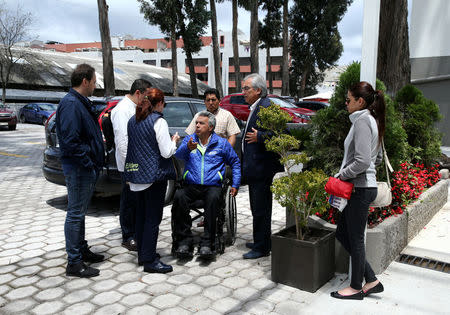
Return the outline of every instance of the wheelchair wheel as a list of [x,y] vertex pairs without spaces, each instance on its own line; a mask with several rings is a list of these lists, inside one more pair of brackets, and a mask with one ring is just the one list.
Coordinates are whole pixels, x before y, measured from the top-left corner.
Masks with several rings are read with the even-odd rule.
[[225,197],[225,206],[224,210],[225,214],[225,228],[226,230],[224,234],[225,240],[225,245],[233,245],[236,239],[237,225],[237,214],[236,199],[230,195],[231,187],[232,186],[228,186]]

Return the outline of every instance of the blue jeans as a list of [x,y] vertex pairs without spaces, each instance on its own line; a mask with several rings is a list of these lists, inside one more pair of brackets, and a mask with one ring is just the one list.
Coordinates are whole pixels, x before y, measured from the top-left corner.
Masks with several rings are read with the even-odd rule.
[[136,229],[135,230],[136,220],[136,213],[137,201],[136,192],[131,191],[129,186],[126,182],[125,177],[123,172],[120,172],[121,178],[121,184],[120,209],[120,222],[122,233],[122,238],[124,242],[128,241],[130,238],[135,239]]
[[90,200],[97,180],[98,174],[94,169],[90,169],[80,166],[63,164],[63,167],[68,195],[68,202],[67,211],[64,229],[66,245],[66,249],[68,256],[68,260],[69,264],[75,264],[81,262],[82,259],[81,254],[82,251],[87,249],[87,243],[85,239],[85,217]]

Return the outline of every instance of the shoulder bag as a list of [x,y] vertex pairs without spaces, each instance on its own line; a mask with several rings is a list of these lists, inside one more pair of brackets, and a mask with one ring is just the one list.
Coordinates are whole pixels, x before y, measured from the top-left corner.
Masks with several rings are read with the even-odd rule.
[[374,201],[370,204],[370,207],[385,207],[390,205],[392,201],[392,196],[390,180],[389,175],[389,171],[393,173],[393,169],[389,161],[384,145],[384,141],[382,139],[382,148],[385,161],[386,170],[387,178],[387,182],[377,182],[377,196]]

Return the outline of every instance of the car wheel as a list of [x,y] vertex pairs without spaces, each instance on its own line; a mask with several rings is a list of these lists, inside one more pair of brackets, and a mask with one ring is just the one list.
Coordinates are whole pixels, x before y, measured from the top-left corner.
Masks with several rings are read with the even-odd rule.
[[15,130],[16,130],[16,126],[18,125],[15,124],[13,125],[9,125],[8,128],[10,131]]
[[26,121],[25,116],[22,114],[20,117],[20,121],[21,123],[25,123]]

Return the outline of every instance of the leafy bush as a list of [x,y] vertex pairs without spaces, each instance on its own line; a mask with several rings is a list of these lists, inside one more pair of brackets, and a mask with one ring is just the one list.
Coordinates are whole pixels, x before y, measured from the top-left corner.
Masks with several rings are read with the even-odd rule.
[[397,94],[395,100],[395,107],[399,114],[400,120],[407,134],[407,140],[410,146],[409,153],[411,161],[426,163],[425,165],[430,166],[439,159],[441,153],[440,149],[442,136],[434,126],[442,117],[439,111],[438,105],[434,102],[425,98],[422,92],[412,85],[405,85]]

